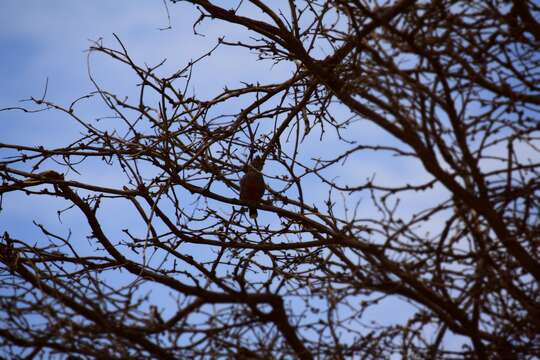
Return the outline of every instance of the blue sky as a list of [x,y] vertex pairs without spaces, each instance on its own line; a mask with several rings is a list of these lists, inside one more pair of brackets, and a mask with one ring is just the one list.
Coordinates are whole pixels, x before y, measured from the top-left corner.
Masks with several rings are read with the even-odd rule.
[[[87,74],[87,49],[95,39],[103,39],[104,44],[117,48],[113,33],[118,35],[137,63],[155,64],[167,57],[164,72],[173,71],[213,47],[218,36],[226,35],[228,39],[245,39],[249,34],[239,27],[219,22],[204,22],[197,30],[206,36],[193,35],[192,25],[199,15],[193,7],[185,4],[169,5],[173,30],[159,31],[168,25],[167,13],[162,2],[154,0],[126,1],[97,1],[91,2],[69,1],[24,1],[3,0],[0,15],[0,41],[1,67],[0,108],[19,105],[19,101],[32,96],[41,98],[48,78],[47,99],[66,105],[74,99],[94,90]],[[288,76],[292,70],[292,64],[275,66],[268,62],[258,62],[245,50],[222,47],[196,67],[192,90],[202,98],[214,95],[225,86],[238,86],[240,81],[276,82]],[[48,112],[30,115],[21,112],[0,112],[0,141],[4,142],[30,145],[38,143],[45,146],[61,146],[77,137],[80,128],[58,113]],[[422,172],[417,162],[397,161],[368,151],[356,157],[357,166],[343,168],[337,175],[343,178],[366,179],[376,173],[376,179],[386,185],[403,181],[416,182]],[[92,72],[100,84],[119,94],[128,95],[136,93],[135,81],[130,71],[101,56],[92,56],[90,60]],[[349,128],[354,139],[379,144],[383,141],[392,141],[373,126],[363,122]],[[323,155],[319,142],[304,145],[304,155],[312,157]],[[105,116],[104,107],[96,105],[83,108],[88,117]],[[110,183],[113,179],[100,172],[102,178],[97,180],[101,183]],[[325,142],[325,152],[330,151],[331,143]],[[350,116],[345,110],[342,116]]]
[[[163,71],[173,71],[213,47],[218,37],[224,34],[233,39],[244,38],[248,35],[243,29],[222,23],[203,23],[198,30],[206,36],[193,35],[192,24],[199,15],[192,7],[184,4],[169,5],[173,30],[160,31],[169,24],[163,2],[156,0],[114,0],[82,1],[2,0],[0,7],[0,108],[20,105],[19,101],[32,96],[41,97],[48,78],[47,99],[66,105],[74,99],[94,90],[87,74],[87,49],[92,41],[100,38],[111,47],[117,47],[113,33],[118,35],[138,63],[156,64],[164,58],[168,59]],[[276,82],[290,74],[293,64],[274,66],[268,62],[258,62],[245,50],[222,48],[196,68],[193,90],[200,97],[212,96],[225,86],[238,86],[240,81]],[[51,112],[32,114],[11,111],[0,113],[0,142],[30,145],[58,146],[67,144],[77,138],[80,128],[59,114]],[[71,225],[75,237],[84,230],[76,223],[81,220],[76,214],[68,213],[59,222],[55,211],[63,206],[62,200],[34,201],[22,195],[11,194],[5,198],[0,219],[0,230],[8,229],[14,236],[39,238],[38,232],[30,225],[33,218],[63,233]],[[389,185],[398,181],[419,182],[422,171],[417,163],[404,161],[395,162],[367,153],[356,158],[356,166],[342,169],[338,176],[363,180],[376,173],[376,178]],[[129,95],[135,92],[132,74],[103,57],[91,56],[92,72],[100,83],[115,92]],[[106,226],[135,226],[133,214],[111,206],[104,220]],[[380,131],[363,123],[352,128],[357,139],[375,142],[382,138]],[[109,184],[118,182],[116,174],[98,171],[82,172],[82,178],[96,183]],[[88,106],[82,109],[89,117],[102,115],[103,107]],[[306,148],[306,156],[317,156],[323,152],[319,144],[312,144]],[[421,206],[425,199],[414,197],[407,206]],[[383,311],[370,315],[384,322]],[[387,320],[396,321],[396,311]]]

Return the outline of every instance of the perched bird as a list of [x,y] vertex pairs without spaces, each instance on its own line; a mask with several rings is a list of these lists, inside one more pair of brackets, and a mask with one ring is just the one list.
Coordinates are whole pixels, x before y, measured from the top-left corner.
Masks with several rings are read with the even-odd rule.
[[151,323],[160,325],[164,324],[164,322],[156,305],[150,305],[150,315],[151,319],[150,321]]
[[265,184],[263,176],[261,172],[264,164],[263,159],[257,155],[250,165],[246,166],[245,170],[245,174],[240,181],[240,200],[250,203],[249,210],[250,217],[255,218],[257,217],[257,210],[254,205],[258,204],[262,197],[265,191]]

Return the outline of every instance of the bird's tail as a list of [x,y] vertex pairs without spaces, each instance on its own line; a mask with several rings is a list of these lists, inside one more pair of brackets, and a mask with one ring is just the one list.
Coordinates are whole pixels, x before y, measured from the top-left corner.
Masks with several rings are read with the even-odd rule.
[[254,219],[257,218],[258,213],[256,208],[254,207],[249,207],[249,213],[250,217]]

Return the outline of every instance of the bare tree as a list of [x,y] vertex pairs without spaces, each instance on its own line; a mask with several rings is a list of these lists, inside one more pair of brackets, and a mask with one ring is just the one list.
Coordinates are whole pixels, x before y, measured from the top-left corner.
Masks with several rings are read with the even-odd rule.
[[[83,241],[58,234],[38,224],[47,243],[3,235],[0,247],[1,273],[1,349],[7,355],[93,358],[386,359],[395,356],[410,359],[531,359],[540,357],[540,175],[539,139],[540,73],[540,7],[532,1],[345,1],[238,1],[232,9],[203,0],[190,1],[202,14],[195,25],[225,21],[250,31],[250,42],[219,38],[217,46],[246,48],[262,61],[292,64],[292,74],[285,82],[242,85],[201,100],[189,92],[199,59],[164,77],[157,67],[137,65],[120,39],[112,48],[96,42],[90,49],[130,68],[139,79],[139,98],[132,100],[99,87],[88,97],[98,97],[115,119],[104,123],[78,115],[79,98],[66,108],[45,99],[32,99],[39,110],[59,111],[78,123],[85,134],[60,149],[1,144],[2,151],[15,153],[0,162],[2,201],[7,202],[18,192],[46,201],[52,197],[64,199],[63,212],[74,213],[86,222],[91,250],[81,248]],[[79,180],[76,172],[95,159],[124,174],[120,185],[107,187]],[[140,228],[114,232],[103,225],[104,205],[119,202],[137,214]],[[417,180],[379,181],[365,158],[418,168]],[[238,196],[243,172],[266,183],[263,194]],[[165,309],[147,295],[149,289],[167,288],[170,306]],[[377,307],[400,321],[365,321]],[[380,135],[371,142],[360,136],[365,129],[378,129]]]

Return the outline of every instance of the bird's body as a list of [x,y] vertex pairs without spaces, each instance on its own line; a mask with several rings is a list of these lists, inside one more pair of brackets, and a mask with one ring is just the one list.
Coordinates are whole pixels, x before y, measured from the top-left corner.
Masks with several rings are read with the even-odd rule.
[[265,184],[263,176],[261,172],[263,165],[263,161],[260,157],[256,157],[250,165],[246,167],[246,172],[240,182],[240,200],[253,204],[249,206],[249,213],[252,218],[257,218],[257,209],[254,205],[258,204],[265,192]]

